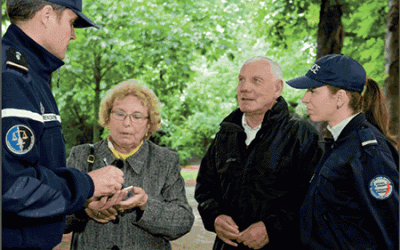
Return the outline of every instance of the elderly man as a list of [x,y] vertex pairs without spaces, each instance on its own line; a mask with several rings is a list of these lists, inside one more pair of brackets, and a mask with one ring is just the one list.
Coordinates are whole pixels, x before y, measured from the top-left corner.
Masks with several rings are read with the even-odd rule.
[[107,194],[120,194],[126,191],[120,191],[124,181],[121,169],[109,166],[86,174],[75,169],[66,167],[66,153],[59,112],[49,85],[50,74],[63,65],[66,50],[70,41],[75,39],[74,27],[98,27],[82,13],[82,0],[49,0],[48,2],[39,0],[7,0],[7,10],[11,23],[2,40],[2,180],[2,249],[51,249],[60,242],[64,231],[65,215],[81,209],[89,198],[104,196],[99,203],[98,208],[105,207]]
[[266,57],[254,57],[244,63],[238,76],[237,97],[240,107],[225,118],[220,125],[220,130],[201,163],[196,184],[195,197],[199,204],[198,209],[206,229],[217,234],[213,249],[293,249],[300,245],[299,234],[299,209],[307,191],[313,171],[323,152],[318,144],[319,136],[316,130],[309,124],[301,119],[289,114],[287,103],[281,95],[283,87],[282,70],[276,62]]

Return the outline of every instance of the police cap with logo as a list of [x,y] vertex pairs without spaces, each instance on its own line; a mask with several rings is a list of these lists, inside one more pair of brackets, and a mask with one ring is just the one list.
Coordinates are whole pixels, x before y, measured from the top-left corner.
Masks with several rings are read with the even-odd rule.
[[304,76],[287,81],[287,84],[295,88],[302,89],[315,88],[327,85],[331,85],[343,89],[362,93],[364,85],[366,81],[366,73],[363,67],[358,62],[351,58],[340,54],[330,54],[318,59],[312,67],[308,71],[305,76]]
[[46,0],[49,2],[57,4],[66,7],[70,9],[76,14],[77,14],[78,18],[75,22],[74,27],[76,28],[80,28],[91,27],[100,28],[94,22],[82,13],[82,0]]

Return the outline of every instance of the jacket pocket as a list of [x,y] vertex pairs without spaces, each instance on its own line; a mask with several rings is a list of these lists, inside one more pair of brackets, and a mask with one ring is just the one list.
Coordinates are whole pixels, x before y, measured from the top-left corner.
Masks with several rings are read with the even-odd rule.
[[329,233],[324,234],[325,240],[329,242],[329,245],[334,246],[334,249],[345,249],[374,250],[379,248],[372,234],[362,227],[357,222],[362,221],[361,216],[348,216],[338,215],[328,211],[322,215],[322,217],[329,229]]
[[320,177],[317,183],[317,187],[321,196],[327,201],[331,203],[335,204],[335,206],[344,206],[350,202],[354,197],[354,182],[352,176],[346,176],[335,171],[328,167],[324,166],[319,173]]

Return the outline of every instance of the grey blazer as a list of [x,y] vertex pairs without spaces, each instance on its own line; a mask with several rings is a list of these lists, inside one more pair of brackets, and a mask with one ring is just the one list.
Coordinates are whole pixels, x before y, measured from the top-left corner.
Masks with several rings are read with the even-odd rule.
[[[110,222],[103,224],[89,218],[83,210],[79,211],[72,215],[67,215],[65,233],[73,232],[71,244],[71,249],[128,250],[171,249],[170,240],[174,240],[189,232],[194,222],[194,216],[192,210],[187,201],[184,181],[180,173],[179,157],[177,153],[156,145],[146,139],[139,150],[125,161],[122,169],[124,173],[124,187],[132,185],[143,188],[148,196],[148,201],[144,212],[138,209],[128,210],[119,216],[119,223]],[[87,160],[90,149],[89,144],[83,144],[72,148],[70,155],[67,161],[67,166],[76,168],[87,173],[89,164]],[[107,146],[107,141],[102,141],[94,145],[95,159],[93,170],[103,167],[107,164],[115,165],[116,159]],[[133,193],[129,192],[128,197]]]

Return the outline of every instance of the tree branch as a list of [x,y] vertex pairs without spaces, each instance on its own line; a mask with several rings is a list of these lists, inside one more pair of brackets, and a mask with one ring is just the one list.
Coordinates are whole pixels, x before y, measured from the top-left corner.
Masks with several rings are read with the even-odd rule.
[[107,72],[115,66],[117,65],[117,62],[113,62],[115,63],[112,63],[109,67],[104,70],[103,74],[101,74],[100,79],[101,79],[105,76]]
[[348,32],[344,32],[344,36],[347,37],[354,37],[358,34],[354,33]]
[[79,116],[79,113],[77,108],[75,104],[73,107],[76,115],[79,121],[79,123],[83,124],[83,116]]
[[82,80],[82,81],[88,85],[90,84],[90,82],[85,80],[83,79],[85,78],[83,78],[74,72],[73,71],[69,71],[69,73],[71,73],[77,77],[75,78],[78,78]]

